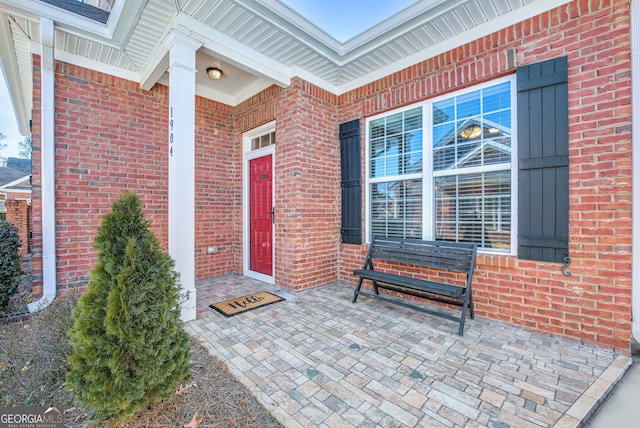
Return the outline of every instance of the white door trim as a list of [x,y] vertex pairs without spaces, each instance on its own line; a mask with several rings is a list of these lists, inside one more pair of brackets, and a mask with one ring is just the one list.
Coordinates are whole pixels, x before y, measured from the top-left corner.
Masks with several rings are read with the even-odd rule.
[[[275,131],[275,122],[270,122],[243,134],[243,203],[242,207],[243,219],[243,275],[255,279],[275,285],[275,271],[276,267],[275,260],[275,227],[273,230],[272,242],[273,268],[273,272],[272,276],[267,275],[250,270],[250,237],[249,230],[250,212],[249,185],[250,161],[259,158],[270,155],[272,156],[272,171],[275,171],[275,146],[273,145],[257,150],[252,150],[251,143],[252,139]],[[274,207],[276,203],[275,192],[275,174],[273,174],[272,186],[272,195]]]

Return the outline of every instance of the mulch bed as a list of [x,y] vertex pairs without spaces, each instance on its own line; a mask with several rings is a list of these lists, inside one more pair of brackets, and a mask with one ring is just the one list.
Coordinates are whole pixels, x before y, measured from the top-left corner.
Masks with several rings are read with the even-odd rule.
[[[164,405],[150,407],[142,410],[120,427],[182,427],[192,421],[194,414],[198,412],[198,419],[203,418],[198,427],[220,427],[229,428],[244,427],[269,428],[282,426],[250,393],[228,370],[224,363],[211,354],[192,337],[191,344],[192,379],[189,384],[181,386],[172,400]],[[0,354],[0,369],[5,369],[13,364],[23,367],[25,356],[19,354],[21,348],[27,349],[33,341],[34,329],[40,329],[47,325],[47,321],[38,323],[38,316],[4,317],[4,322],[0,323],[0,348],[6,349],[8,344],[13,344],[16,350],[15,361],[9,361],[12,357],[10,353]],[[90,422],[90,413],[75,407],[71,396],[64,388],[64,375],[55,379],[44,381],[49,383],[46,387],[55,392],[56,403],[34,403],[30,405],[54,405],[64,409],[66,425],[70,427],[90,427],[95,425]],[[7,314],[21,314],[27,311],[27,304],[31,298],[31,261],[29,257],[23,259],[23,274],[20,291],[12,297]],[[8,391],[5,382],[0,382],[0,406],[9,405],[25,405],[19,402],[3,402],[10,396],[24,396],[25,391]],[[44,364],[50,358],[44,350],[42,355],[30,355],[31,360],[27,363],[33,372],[37,372],[35,368],[42,366],[36,359],[40,358]],[[5,322],[10,318],[15,322]],[[35,349],[43,348],[37,345]]]
[[[253,427],[257,428],[282,427],[282,425],[261,406],[243,385],[238,382],[221,361],[210,355],[204,347],[192,339],[191,343],[192,359],[192,379],[191,383],[179,389],[172,401],[161,406],[153,406],[139,412],[119,427],[182,427],[190,422],[197,411],[198,419],[203,418],[199,428],[210,427]],[[88,414],[77,409],[67,410],[68,427],[88,427]]]

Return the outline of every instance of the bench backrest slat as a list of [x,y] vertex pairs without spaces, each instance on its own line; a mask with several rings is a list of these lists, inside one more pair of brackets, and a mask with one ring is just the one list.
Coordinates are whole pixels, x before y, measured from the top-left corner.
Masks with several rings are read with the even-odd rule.
[[476,244],[458,243],[443,241],[425,241],[416,239],[398,238],[374,237],[371,244],[369,255],[370,259],[375,259],[408,264],[425,267],[471,273],[474,267]]

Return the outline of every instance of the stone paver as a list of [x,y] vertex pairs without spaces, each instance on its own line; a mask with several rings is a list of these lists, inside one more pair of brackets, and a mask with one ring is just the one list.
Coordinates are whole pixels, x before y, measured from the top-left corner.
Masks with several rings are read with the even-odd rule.
[[[464,337],[457,336],[457,324],[427,314],[361,297],[355,305],[351,303],[353,289],[350,285],[338,283],[302,292],[296,292],[236,275],[230,275],[198,283],[198,319],[187,324],[188,331],[195,336],[215,355],[225,361],[230,370],[278,420],[288,427],[450,427],[473,426],[510,427],[575,427],[586,419],[631,364],[631,358],[561,338],[535,333],[498,322],[468,318]],[[209,308],[210,304],[259,291],[271,291],[287,300],[227,318]]]

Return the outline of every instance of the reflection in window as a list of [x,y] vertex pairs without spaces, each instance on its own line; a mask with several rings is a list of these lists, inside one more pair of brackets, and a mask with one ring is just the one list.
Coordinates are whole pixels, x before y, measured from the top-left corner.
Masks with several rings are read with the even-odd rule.
[[[434,180],[435,228],[436,239],[477,243],[480,247],[504,250],[510,250],[511,228],[511,105],[511,81],[450,98],[434,103],[433,108],[445,113],[433,127],[433,170],[438,173]],[[469,168],[488,172],[466,173]]]
[[371,222],[372,234],[389,237],[407,237],[422,238],[422,179],[415,180],[404,180],[375,184],[371,184]]
[[371,228],[372,234],[377,235],[403,237],[422,237],[422,181],[420,177],[422,170],[422,108],[416,108],[374,120],[369,123],[370,174]]
[[510,249],[511,213],[511,178],[510,171],[495,172],[439,177],[434,180],[435,185],[436,239],[476,243],[481,247],[506,250]]
[[[482,248],[500,252],[510,252],[512,243],[512,149],[513,87],[515,80],[509,77],[493,84],[482,85],[425,103],[417,107],[374,118],[368,122],[369,194],[369,219],[370,235],[414,237],[476,243]],[[423,117],[427,119],[423,130]]]
[[448,170],[505,163],[509,163],[511,158],[511,132],[510,81],[497,85],[437,102],[433,104],[433,109],[439,113],[433,127],[433,152],[434,160],[433,167],[435,171]]
[[379,119],[370,122],[370,158],[372,159],[370,171],[370,178],[390,177],[422,171],[422,109],[418,108],[408,111],[395,114]]

